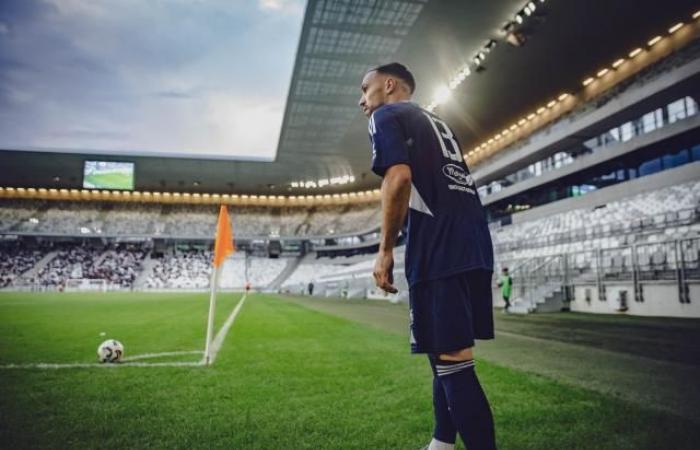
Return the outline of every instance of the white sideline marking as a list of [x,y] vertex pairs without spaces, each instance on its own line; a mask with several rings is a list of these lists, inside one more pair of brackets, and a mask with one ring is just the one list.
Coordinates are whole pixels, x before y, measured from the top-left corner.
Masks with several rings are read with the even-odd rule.
[[132,356],[124,359],[124,362],[128,362],[133,361],[145,359],[156,358],[168,356],[174,356],[194,354],[200,355],[204,352],[197,350],[193,351],[181,351],[169,352],[153,353],[149,353],[138,355]]
[[0,369],[59,369],[82,368],[105,368],[128,367],[176,367],[201,366],[202,362],[162,362],[158,363],[138,362],[131,363],[127,361],[120,363],[40,363],[18,364],[12,364],[0,365]]
[[[241,299],[235,308],[227,319],[222,328],[217,334],[214,339],[212,344],[209,365],[213,364],[220,349],[227,334],[240,310],[247,297],[247,293],[244,293]],[[206,354],[201,362],[201,364],[206,364]]]

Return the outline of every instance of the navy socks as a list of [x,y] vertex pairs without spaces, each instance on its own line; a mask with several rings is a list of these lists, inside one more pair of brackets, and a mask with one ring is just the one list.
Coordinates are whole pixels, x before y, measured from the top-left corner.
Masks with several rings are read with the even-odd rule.
[[437,376],[434,376],[433,383],[433,400],[435,420],[435,426],[433,436],[436,439],[442,442],[455,444],[457,431],[453,423],[448,406],[447,400],[445,396],[444,390]]
[[468,450],[496,450],[493,419],[490,406],[476,375],[473,360],[461,361],[443,361],[431,356],[430,360],[434,375],[433,386],[433,399],[436,423],[434,433],[434,437],[442,442],[453,443],[458,432]]

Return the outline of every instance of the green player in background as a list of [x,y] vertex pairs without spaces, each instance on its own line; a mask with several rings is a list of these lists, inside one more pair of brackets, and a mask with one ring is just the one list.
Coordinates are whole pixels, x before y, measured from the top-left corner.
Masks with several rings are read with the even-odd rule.
[[512,286],[513,282],[512,278],[509,274],[507,266],[502,269],[502,275],[500,279],[497,284],[501,288],[502,294],[505,304],[505,312],[508,312],[510,305],[510,299],[512,290]]

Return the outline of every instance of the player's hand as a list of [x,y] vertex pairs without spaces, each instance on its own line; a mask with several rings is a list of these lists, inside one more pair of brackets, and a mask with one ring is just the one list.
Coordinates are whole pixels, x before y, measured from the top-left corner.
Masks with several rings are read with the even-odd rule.
[[376,286],[388,293],[397,293],[398,291],[393,285],[394,280],[393,277],[393,266],[394,268],[393,252],[380,252],[377,256],[375,263],[373,275],[374,277]]

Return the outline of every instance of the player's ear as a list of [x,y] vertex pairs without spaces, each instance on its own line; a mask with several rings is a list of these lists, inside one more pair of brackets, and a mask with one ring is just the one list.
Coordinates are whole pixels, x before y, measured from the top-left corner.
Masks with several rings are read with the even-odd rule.
[[394,78],[388,77],[386,77],[384,82],[385,88],[385,93],[388,95],[392,94],[397,88],[397,82]]

